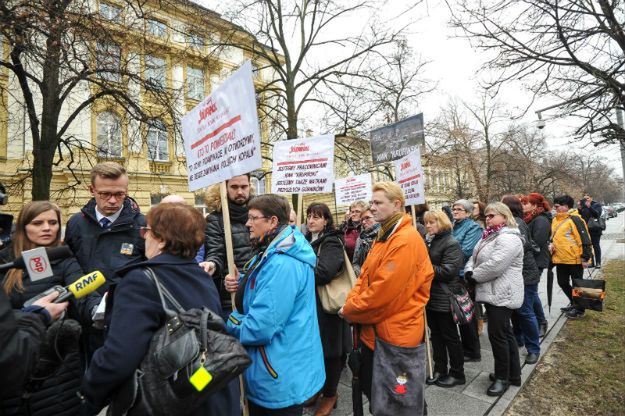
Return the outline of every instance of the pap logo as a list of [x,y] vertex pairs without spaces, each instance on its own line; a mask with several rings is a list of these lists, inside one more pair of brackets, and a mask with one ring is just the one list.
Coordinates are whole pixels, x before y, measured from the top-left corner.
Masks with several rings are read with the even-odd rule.
[[45,258],[41,257],[33,257],[29,261],[31,269],[39,273],[40,273],[44,272],[47,268],[47,263]]

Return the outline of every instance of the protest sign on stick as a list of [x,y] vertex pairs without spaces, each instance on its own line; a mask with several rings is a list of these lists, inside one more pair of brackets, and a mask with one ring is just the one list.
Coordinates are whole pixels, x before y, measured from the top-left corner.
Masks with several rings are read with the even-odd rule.
[[420,159],[420,151],[417,149],[404,157],[395,161],[396,182],[398,183],[404,192],[406,201],[406,205],[416,205],[425,203],[424,181],[425,179],[423,170]]
[[370,173],[335,180],[336,205],[347,205],[357,201],[370,201],[372,194],[372,181]]
[[[259,125],[256,104],[256,97],[253,84],[251,62],[247,61],[218,88],[184,116],[182,120],[182,133],[186,156],[190,191],[194,191],[220,182],[220,192],[222,212],[224,223],[224,236],[228,269],[231,274],[236,268],[234,259],[230,220],[227,198],[226,180],[262,167]],[[245,399],[242,375],[240,379],[241,393],[241,402],[244,415],[248,415],[249,411]],[[231,297],[234,308],[234,293]]]
[[249,61],[244,64],[218,88],[184,116],[182,120],[182,132],[186,156],[190,191],[194,191],[262,167],[259,125],[256,104],[256,98],[253,85],[251,64]]

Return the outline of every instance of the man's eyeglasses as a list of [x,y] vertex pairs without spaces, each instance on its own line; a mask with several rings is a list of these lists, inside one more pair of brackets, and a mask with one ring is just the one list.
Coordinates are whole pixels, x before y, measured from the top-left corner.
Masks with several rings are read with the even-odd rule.
[[125,198],[126,194],[126,192],[118,192],[114,193],[108,192],[94,192],[103,200],[108,200],[112,197],[115,197],[116,200],[120,200]]
[[248,216],[248,221],[252,221],[252,222],[258,219],[262,219],[264,218],[266,219],[271,217],[263,216]]
[[139,234],[142,239],[145,239],[148,231],[151,230],[151,227],[143,226],[141,227],[139,227]]

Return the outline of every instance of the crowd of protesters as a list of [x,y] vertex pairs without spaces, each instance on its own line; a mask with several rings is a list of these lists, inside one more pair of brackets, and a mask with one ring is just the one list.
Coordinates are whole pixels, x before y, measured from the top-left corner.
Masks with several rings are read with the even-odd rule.
[[[223,317],[226,331],[246,349],[252,364],[244,371],[244,391],[250,415],[301,415],[304,407],[314,407],[316,416],[330,415],[337,406],[339,381],[350,355],[358,351],[359,382],[374,415],[425,414],[424,384],[447,388],[466,383],[463,363],[482,360],[480,337],[485,321],[494,359],[487,395],[498,396],[521,381],[520,346],[527,349],[525,364],[535,364],[540,358],[540,339],[548,330],[537,286],[545,269],[555,266],[559,286],[572,303],[562,310],[570,319],[584,316],[584,310],[573,304],[571,279],[582,277],[584,267],[601,267],[600,230],[588,225],[601,216],[601,206],[586,194],[578,204],[568,194],[554,198],[552,207],[542,194],[505,195],[499,203],[462,199],[441,210],[430,210],[424,203],[409,216],[401,187],[389,181],[374,184],[371,202],[353,202],[343,223],[337,226],[328,205],[313,202],[305,209],[305,223],[301,227],[286,198],[270,194],[255,196],[247,174],[226,181],[229,221],[225,221],[218,187],[209,190],[205,199],[211,212],[206,219],[180,196],[170,195],[144,216],[128,192],[129,178],[122,166],[107,161],[92,168],[89,202],[68,220],[63,237],[60,207],[49,201],[28,202],[19,213],[11,245],[0,251],[0,263],[11,263],[27,249],[68,245],[74,256],[51,262],[53,276],[32,280],[26,271],[13,267],[1,273],[0,320],[0,415],[97,415],[135,375],[149,348],[153,335],[168,321],[156,288],[144,271],[149,268],[183,308],[207,308]],[[28,305],[29,299],[57,285],[66,287],[94,269],[103,272],[107,283],[85,298],[54,304],[55,293]],[[241,387],[236,377],[208,398],[192,415],[241,415]],[[345,269],[347,260],[351,262],[357,279],[342,308],[333,314],[323,309],[318,289],[331,283]],[[474,316],[464,325],[455,321],[451,305],[454,294],[465,293],[474,303]],[[432,341],[433,373],[426,377],[426,325]],[[228,267],[224,227],[230,226],[235,268]]]

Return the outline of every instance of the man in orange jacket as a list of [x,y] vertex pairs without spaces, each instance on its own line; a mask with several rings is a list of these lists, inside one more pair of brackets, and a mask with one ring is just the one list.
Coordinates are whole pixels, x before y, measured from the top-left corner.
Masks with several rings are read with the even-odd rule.
[[[381,182],[374,185],[370,212],[381,225],[379,233],[362,267],[360,277],[347,298],[345,305],[339,312],[346,320],[362,325],[360,337],[362,348],[361,383],[363,392],[370,400],[374,414],[415,415],[423,413],[425,372],[424,333],[424,308],[429,299],[430,287],[434,273],[424,241],[412,224],[411,216],[404,214],[404,194],[400,187],[392,182]],[[383,347],[385,352],[402,349],[402,353],[408,351],[408,357],[387,367],[390,371],[385,374],[380,368],[382,352],[375,358],[375,351],[382,351]],[[375,375],[372,369],[376,360]]]

